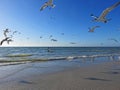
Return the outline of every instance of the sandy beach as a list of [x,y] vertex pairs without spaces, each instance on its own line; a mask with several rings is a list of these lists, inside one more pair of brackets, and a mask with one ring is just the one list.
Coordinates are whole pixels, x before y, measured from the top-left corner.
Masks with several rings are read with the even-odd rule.
[[[0,89],[3,90],[120,90],[120,61],[113,61],[111,62],[107,62],[99,64],[90,65],[88,66],[75,68],[67,70],[59,71],[51,73],[43,74],[35,74],[35,73],[26,77],[24,75],[26,71],[24,71],[22,72],[23,76],[18,78],[14,79],[15,75],[14,77],[11,77],[1,81],[0,84]],[[18,74],[17,76],[19,76]]]

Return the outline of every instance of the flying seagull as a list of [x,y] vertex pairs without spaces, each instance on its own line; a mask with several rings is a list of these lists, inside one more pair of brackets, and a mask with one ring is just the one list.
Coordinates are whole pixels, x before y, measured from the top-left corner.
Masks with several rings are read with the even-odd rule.
[[1,46],[3,43],[3,42],[7,41],[8,45],[9,43],[10,42],[14,40],[10,39],[10,37],[7,37],[1,41],[0,44]]
[[119,41],[113,38],[107,40],[112,40],[116,42],[117,44]]
[[54,36],[50,35],[49,38],[52,38]]
[[91,28],[87,28],[90,30],[87,32],[94,32],[95,29],[101,27],[99,26],[94,26]]
[[51,41],[57,42],[57,40],[55,39],[51,39]]
[[61,33],[61,35],[64,35],[64,33]]
[[7,33],[11,32],[8,30],[10,29],[8,29],[2,30],[5,32],[3,33],[5,37],[7,37]]
[[120,5],[120,1],[114,4],[110,7],[106,8],[101,14],[99,17],[95,16],[92,14],[91,13],[91,17],[95,18],[94,19],[93,21],[102,22],[106,23],[112,19],[108,19],[106,18],[107,14],[119,5]]
[[13,35],[18,32],[19,31],[13,31]]
[[53,0],[49,0],[49,1],[44,3],[44,4],[40,9],[40,11],[44,10],[45,8],[49,6],[53,8],[56,6],[53,4]]
[[70,44],[77,44],[74,42],[70,42]]
[[44,37],[40,36],[40,40],[41,39]]

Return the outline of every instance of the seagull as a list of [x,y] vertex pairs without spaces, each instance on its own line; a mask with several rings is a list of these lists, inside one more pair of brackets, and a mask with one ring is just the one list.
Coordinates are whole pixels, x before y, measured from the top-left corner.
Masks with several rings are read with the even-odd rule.
[[64,35],[64,33],[61,33],[61,35]]
[[99,26],[94,26],[91,28],[87,28],[90,30],[87,32],[94,32],[95,29],[101,27]]
[[43,36],[40,36],[40,40],[42,37]]
[[49,6],[53,8],[56,6],[53,4],[53,0],[49,0],[49,1],[44,3],[44,4],[40,9],[40,11],[44,10],[45,8]]
[[0,44],[1,46],[3,43],[3,42],[7,41],[8,45],[9,43],[10,42],[14,40],[10,39],[10,37],[7,37],[1,41]]
[[13,35],[18,32],[19,31],[15,31],[14,30]]
[[112,19],[108,19],[106,18],[107,14],[119,5],[120,5],[120,1],[114,4],[110,7],[109,7],[104,10],[103,11],[99,17],[95,16],[92,14],[91,13],[91,17],[95,18],[94,19],[93,21],[101,22],[106,23]]
[[112,40],[116,42],[117,44],[119,41],[113,38],[107,40]]
[[71,44],[75,44],[77,43],[71,42],[69,43]]
[[7,37],[7,33],[11,32],[8,30],[10,29],[3,30],[4,32],[4,36]]
[[55,39],[51,39],[51,41],[57,42],[57,40]]
[[52,38],[54,36],[50,35],[49,38]]

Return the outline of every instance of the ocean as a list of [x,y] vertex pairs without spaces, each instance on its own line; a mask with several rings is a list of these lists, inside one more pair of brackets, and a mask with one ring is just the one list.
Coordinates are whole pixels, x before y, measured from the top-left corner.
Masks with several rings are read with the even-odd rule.
[[108,58],[109,56],[111,60],[112,59],[118,58],[119,60],[120,52],[120,47],[48,47],[50,48],[46,47],[0,47],[0,61],[2,65],[2,63],[15,62],[13,63],[18,62],[22,62],[20,63],[27,62],[43,61],[47,61],[64,60],[74,60],[76,59],[81,61],[82,60],[94,60],[94,59],[96,60],[100,58],[102,58],[102,60]]

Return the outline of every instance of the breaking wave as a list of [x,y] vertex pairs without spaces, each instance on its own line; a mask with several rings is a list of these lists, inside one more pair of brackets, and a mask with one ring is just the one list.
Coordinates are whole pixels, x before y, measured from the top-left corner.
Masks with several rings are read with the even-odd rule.
[[[38,59],[34,58],[31,58],[27,59],[29,58],[25,58],[18,60],[17,61],[18,58],[15,60],[6,60],[8,59],[4,60],[0,59],[0,66],[14,65],[23,64],[35,62],[43,62],[48,61],[63,60],[72,60],[77,59],[77,60],[89,58],[93,58],[106,57],[110,57],[112,60],[115,56],[119,57],[117,58],[120,59],[120,54],[109,54],[103,55],[105,54],[101,55],[103,54],[99,55],[88,55],[74,56],[61,57],[57,57],[43,58],[36,58]],[[5,56],[7,57],[24,57],[32,56],[32,54],[14,54],[10,55]]]

